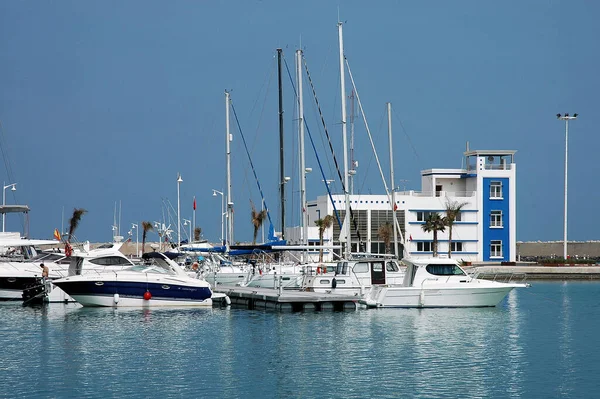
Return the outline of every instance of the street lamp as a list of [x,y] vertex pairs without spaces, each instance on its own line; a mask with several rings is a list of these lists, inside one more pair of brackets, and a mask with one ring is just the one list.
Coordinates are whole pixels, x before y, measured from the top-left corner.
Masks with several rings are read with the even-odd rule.
[[189,245],[192,241],[192,224],[190,220],[184,218],[182,219],[184,222],[184,226],[190,225],[189,226],[189,234],[188,243]]
[[221,237],[220,239],[222,244],[227,241],[227,239],[224,234],[224,217],[225,213],[224,208],[224,200],[225,200],[223,192],[213,189],[213,193],[212,196],[216,198],[217,194],[221,195],[222,199],[221,214]]
[[[16,191],[16,187],[15,187],[17,183],[13,183],[6,185],[4,181],[3,194],[3,208],[6,204],[5,196],[5,192],[8,187],[12,187],[11,190],[12,191]],[[5,232],[5,217],[6,213],[4,209],[3,210],[2,217],[2,232]]]
[[569,120],[575,120],[578,116],[577,112],[571,116],[567,113],[563,115],[559,113],[556,115],[558,120],[565,120],[565,173],[564,196],[564,234],[563,253],[563,257],[566,261],[568,253],[567,252],[567,207],[568,170],[568,128]]
[[181,242],[180,233],[180,183],[183,181],[180,174],[178,172],[177,183],[177,225],[178,239],[178,243],[177,245],[179,246]]
[[139,255],[139,242],[138,238],[139,236],[138,232],[139,232],[138,228],[138,224],[132,223],[132,225],[131,230],[136,229],[136,257],[140,256]]

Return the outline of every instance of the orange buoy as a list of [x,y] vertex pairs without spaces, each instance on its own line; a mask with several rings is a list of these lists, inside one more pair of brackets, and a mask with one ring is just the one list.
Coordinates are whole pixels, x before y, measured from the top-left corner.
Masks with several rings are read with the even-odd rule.
[[150,300],[152,297],[151,293],[148,291],[146,291],[143,296],[144,300]]

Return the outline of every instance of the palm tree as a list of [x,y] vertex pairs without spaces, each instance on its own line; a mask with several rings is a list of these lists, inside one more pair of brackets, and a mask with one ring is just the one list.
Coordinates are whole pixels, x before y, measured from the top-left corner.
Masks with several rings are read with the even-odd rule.
[[446,225],[446,218],[442,218],[440,214],[436,212],[431,212],[427,217],[424,224],[422,226],[423,232],[433,232],[433,257],[437,257],[437,249],[438,239],[437,237],[438,231],[444,232]]
[[71,239],[75,231],[78,226],[80,221],[83,214],[87,212],[84,208],[75,208],[73,212],[72,216],[69,221],[69,229],[68,236],[65,243],[65,255],[69,258],[72,254],[72,247],[70,244]]
[[[329,228],[333,224],[334,220],[334,216],[332,215],[327,215],[323,218],[317,219],[315,223],[319,230],[319,241],[321,248],[323,245],[323,239],[324,231]],[[324,249],[320,248],[319,255],[319,262],[323,262],[323,250]]]
[[253,203],[251,201],[251,221],[253,225],[254,230],[253,235],[253,245],[257,244],[256,243],[256,240],[259,228],[261,227],[267,215],[267,211],[265,210],[257,211]]
[[388,222],[386,222],[386,223],[378,227],[378,236],[383,242],[384,240],[385,248],[385,253],[389,253],[391,239],[393,234],[393,230],[392,225]]
[[194,230],[194,241],[199,243],[201,235],[202,231],[201,227],[195,227]]
[[153,230],[153,226],[151,222],[145,221],[143,221],[142,224],[143,231],[142,244],[142,254],[144,253],[145,243],[147,235],[148,232]]
[[449,229],[448,235],[448,257],[451,258],[452,248],[452,239],[453,225],[456,220],[460,214],[461,209],[469,203],[463,202],[460,203],[447,199],[446,206],[446,218],[445,216],[446,225]]
[[70,241],[74,232],[78,226],[80,222],[82,215],[86,213],[88,211],[82,208],[75,208],[72,215],[71,219],[69,221],[69,230],[67,242],[71,242]]

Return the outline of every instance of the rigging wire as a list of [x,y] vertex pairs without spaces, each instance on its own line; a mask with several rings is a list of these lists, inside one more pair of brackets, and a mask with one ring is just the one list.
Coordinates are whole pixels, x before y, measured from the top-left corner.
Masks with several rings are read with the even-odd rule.
[[268,219],[270,224],[273,225],[268,207],[265,199],[263,193],[261,186],[256,173],[252,159],[248,150],[247,144],[242,130],[239,121],[233,102],[231,102],[231,106],[238,129],[242,138],[243,143],[248,157],[250,165],[252,169],[259,192],[261,196],[261,199],[265,206],[265,211],[266,209]]
[[420,163],[422,163],[422,161],[416,149],[413,144],[411,139],[403,125],[402,121],[399,117],[396,112],[393,111],[393,114],[400,125],[402,130],[404,133],[413,152]]
[[[329,142],[330,150],[332,154],[337,171],[343,190],[346,196],[347,190],[344,183],[341,172],[339,168],[331,142],[331,139],[328,133],[322,112],[317,99],[315,88],[312,81],[308,68],[307,63],[304,57],[304,62],[305,68],[310,85],[313,93],[313,97],[317,105],[325,133]],[[355,217],[351,205],[346,213],[350,212],[350,218],[357,235],[359,242],[359,246],[361,250],[365,250],[364,246],[365,244],[362,239],[356,218]],[[336,209],[336,215],[339,224],[339,217]],[[340,229],[342,229],[342,225],[340,223]],[[288,76],[289,74],[289,68],[288,70]],[[287,63],[286,66],[287,69]],[[334,208],[335,211],[335,205]]]
[[[315,146],[313,138],[307,123],[304,118],[304,123],[314,152],[318,163],[321,174],[325,182],[326,187],[330,200],[332,203],[334,211],[334,214],[341,230],[342,224],[340,220],[339,215],[332,197],[332,195],[324,173],[322,165]],[[285,59],[284,61],[289,78],[292,83],[293,90],[295,95],[297,96],[297,93],[295,85],[292,80],[288,65]]]
[[[392,202],[390,192],[387,185],[375,147],[373,141],[370,131],[362,105],[357,88],[356,87],[350,67],[346,55],[344,58],[353,87],[355,91],[358,104],[362,114],[366,129],[380,173],[383,182],[387,197],[393,212],[395,211],[394,206],[395,208],[396,204]],[[396,224],[395,228],[398,229],[400,236],[401,241],[404,242],[404,236],[400,227],[398,220],[396,218]],[[406,249],[405,245],[403,249]],[[392,186],[392,190],[394,189]]]

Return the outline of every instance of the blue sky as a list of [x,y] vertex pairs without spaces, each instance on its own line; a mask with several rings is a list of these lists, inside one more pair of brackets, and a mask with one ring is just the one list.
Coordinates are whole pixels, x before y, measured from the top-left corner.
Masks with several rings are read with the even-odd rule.
[[[2,181],[17,182],[18,191],[6,191],[7,203],[29,204],[31,236],[49,239],[54,228],[61,228],[75,207],[88,209],[75,235],[81,240],[110,241],[116,202],[121,204],[121,230],[124,235],[132,222],[162,220],[165,200],[177,207],[177,173],[181,173],[180,199],[183,218],[192,219],[192,196],[197,196],[197,223],[211,242],[220,237],[220,198],[212,197],[212,189],[225,189],[224,90],[229,89],[274,221],[278,222],[278,130],[276,48],[283,47],[285,60],[294,73],[294,52],[301,44],[324,115],[341,163],[340,95],[337,38],[338,4],[348,59],[384,169],[388,171],[385,102],[392,102],[396,180],[407,180],[407,189],[420,189],[420,170],[432,168],[459,168],[467,140],[472,149],[517,149],[517,240],[561,240],[563,225],[565,128],[555,116],[556,112],[580,113],[569,132],[569,240],[599,239],[595,225],[600,186],[595,184],[599,170],[596,162],[600,139],[595,129],[600,102],[599,54],[598,50],[600,3],[592,1],[426,1],[331,2],[318,0],[294,1],[129,1],[5,1],[0,3],[0,136],[3,156]],[[260,205],[260,198],[233,118],[233,188],[236,216],[236,240],[251,240],[250,200]],[[361,193],[384,193],[363,124],[355,121],[356,158],[359,162],[356,186]],[[284,75],[286,154],[286,175],[297,177],[296,106],[288,77]],[[330,179],[336,176],[330,169],[312,96],[305,85],[305,114]],[[307,150],[307,165],[315,170],[308,178],[308,199],[325,194],[313,152]],[[288,184],[287,225],[299,221],[297,183]],[[22,219],[8,215],[6,231],[22,231]]]

